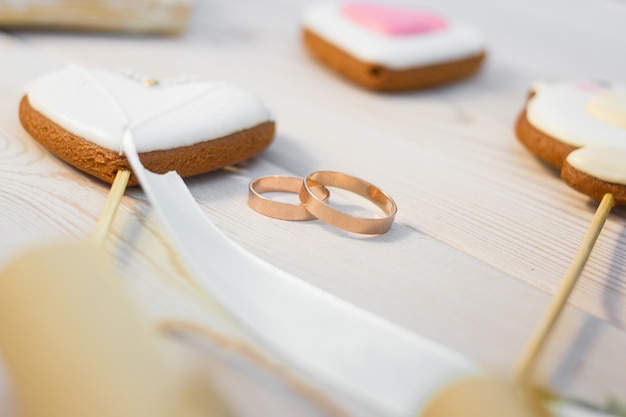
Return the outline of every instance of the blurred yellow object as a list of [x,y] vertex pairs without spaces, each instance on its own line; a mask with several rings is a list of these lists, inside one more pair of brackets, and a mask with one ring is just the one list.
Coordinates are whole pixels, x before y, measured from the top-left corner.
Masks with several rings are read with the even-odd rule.
[[161,353],[156,331],[136,310],[123,290],[120,280],[102,254],[95,246],[84,243],[49,246],[32,251],[17,258],[0,275],[0,350],[17,397],[20,417],[182,417],[191,415],[182,379],[167,366]]
[[130,0],[120,1],[100,0],[62,0],[52,1],[30,0],[0,2],[0,28],[32,28],[116,32],[151,34],[175,34],[183,31],[187,25],[192,7],[191,0]]
[[420,415],[420,417],[548,417],[552,415],[543,404],[541,400],[530,388],[514,385],[510,382],[493,377],[468,377],[456,381],[447,386],[435,395]]

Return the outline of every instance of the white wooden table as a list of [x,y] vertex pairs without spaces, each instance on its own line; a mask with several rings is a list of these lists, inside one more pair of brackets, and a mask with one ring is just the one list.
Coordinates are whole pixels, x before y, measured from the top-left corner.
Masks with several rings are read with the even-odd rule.
[[[530,0],[522,2],[439,0],[433,7],[467,21],[482,31],[488,40],[489,56],[484,70],[474,79],[444,88],[403,94],[380,95],[352,86],[312,60],[299,42],[299,16],[306,1],[270,0],[198,1],[188,31],[178,38],[154,38],[39,32],[0,33],[0,267],[21,251],[44,242],[83,237],[93,230],[109,188],[59,161],[31,139],[20,126],[16,110],[26,82],[49,70],[73,63],[87,67],[126,68],[158,77],[192,74],[211,80],[232,79],[260,95],[275,113],[278,131],[274,144],[260,156],[238,167],[189,179],[187,183],[203,210],[229,237],[249,251],[300,278],[376,314],[452,348],[496,372],[509,372],[573,257],[597,205],[564,185],[556,172],[543,165],[517,143],[512,127],[532,81],[570,79],[626,82],[626,3],[620,0]],[[618,207],[610,217],[538,371],[537,382],[563,393],[599,402],[611,397],[626,400],[626,210]],[[234,335],[182,267],[140,188],[126,192],[106,250],[118,265],[138,304],[154,319],[180,319],[226,334]],[[368,180],[388,192],[398,202],[398,216],[390,232],[374,238],[357,238],[316,221],[293,223],[266,218],[247,207],[247,183],[258,176],[277,174],[302,175],[319,169],[340,171]],[[292,388],[262,388],[264,379],[282,380],[277,375],[222,348],[189,349],[188,358],[208,364],[220,378],[216,385],[238,415],[288,415],[333,415]],[[11,394],[7,378],[0,378],[0,415],[9,414]],[[246,363],[245,371],[228,368],[232,359]]]

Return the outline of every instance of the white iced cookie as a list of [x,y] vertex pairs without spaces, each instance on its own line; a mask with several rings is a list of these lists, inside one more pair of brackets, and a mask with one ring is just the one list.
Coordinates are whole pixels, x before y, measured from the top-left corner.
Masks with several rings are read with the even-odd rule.
[[597,200],[607,193],[612,193],[620,205],[626,204],[626,87],[588,83],[559,82],[551,84],[537,84],[530,99],[518,118],[516,126],[516,133],[521,142],[533,153],[543,160],[561,169],[561,176],[566,183],[581,192]]
[[[59,157],[77,168],[110,183],[119,169],[130,169],[122,152],[121,142],[125,129],[131,130],[137,150],[146,168],[159,173],[175,170],[183,177],[200,174],[248,159],[265,149],[273,140],[275,128],[273,116],[261,100],[232,83],[212,83],[187,79],[159,81],[136,75],[102,70],[87,70],[76,66],[47,74],[29,84],[20,105],[20,120],[30,135]],[[130,184],[137,184],[133,175]]]
[[470,76],[478,70],[485,56],[485,48],[483,38],[470,27],[434,12],[412,7],[356,2],[322,3],[314,5],[305,10],[302,21],[304,42],[313,55],[336,71],[362,86],[380,91],[394,91],[429,87],[455,81]]

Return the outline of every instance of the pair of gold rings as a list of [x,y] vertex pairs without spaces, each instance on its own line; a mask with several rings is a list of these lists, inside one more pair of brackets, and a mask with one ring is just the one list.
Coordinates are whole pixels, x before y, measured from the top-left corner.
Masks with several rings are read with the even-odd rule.
[[[391,197],[379,188],[368,182],[342,173],[330,171],[316,171],[303,178],[279,176],[268,176],[255,179],[250,183],[248,203],[251,208],[260,213],[273,218],[296,221],[319,219],[338,228],[355,233],[368,234],[382,234],[389,230],[397,212],[397,206]],[[330,193],[327,187],[337,187],[356,194],[370,201],[382,210],[385,216],[368,218],[354,216],[336,209],[329,204]],[[262,195],[269,192],[284,192],[299,194],[300,205],[286,203],[266,198]]]

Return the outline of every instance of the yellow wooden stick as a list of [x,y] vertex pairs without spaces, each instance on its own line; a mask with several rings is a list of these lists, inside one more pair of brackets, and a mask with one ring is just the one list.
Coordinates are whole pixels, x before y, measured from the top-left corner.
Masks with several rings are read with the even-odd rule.
[[130,177],[131,171],[123,169],[118,171],[111,188],[104,208],[100,216],[99,221],[94,234],[94,239],[97,245],[102,245],[107,237],[116,214]]
[[577,281],[588,259],[596,241],[611,210],[615,203],[615,198],[611,193],[607,193],[603,197],[585,236],[572,263],[535,332],[528,343],[515,372],[515,376],[518,382],[527,383],[541,350],[545,344]]

